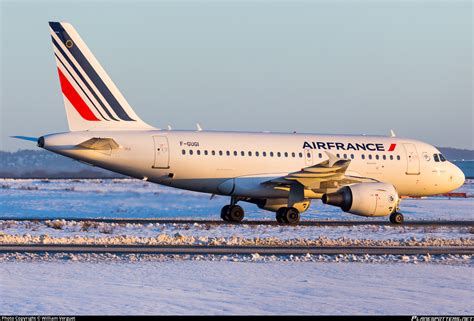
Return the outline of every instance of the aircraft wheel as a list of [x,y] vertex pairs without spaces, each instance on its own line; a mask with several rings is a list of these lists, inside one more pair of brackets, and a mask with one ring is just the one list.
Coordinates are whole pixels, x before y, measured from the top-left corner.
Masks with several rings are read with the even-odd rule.
[[231,205],[228,211],[228,215],[229,221],[234,222],[240,222],[243,220],[244,216],[244,212],[243,208],[238,205],[233,205],[232,207]]
[[300,215],[299,211],[295,208],[293,207],[289,207],[291,208],[287,208],[284,214],[284,219],[288,224],[292,225],[296,225],[299,223],[300,219]]
[[287,208],[285,207],[281,207],[283,208],[278,209],[276,213],[276,218],[277,222],[282,224],[285,223],[286,223],[284,219],[284,213],[285,213]]
[[229,213],[230,205],[225,205],[221,210],[221,219],[227,222],[227,221],[231,220],[229,218]]
[[403,214],[397,212],[390,214],[390,222],[394,224],[402,224],[404,220]]

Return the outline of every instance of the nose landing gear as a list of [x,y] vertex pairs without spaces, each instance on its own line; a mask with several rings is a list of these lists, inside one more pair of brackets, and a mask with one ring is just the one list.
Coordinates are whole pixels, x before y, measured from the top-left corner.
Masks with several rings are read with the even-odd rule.
[[390,215],[390,222],[393,224],[402,224],[404,220],[403,214],[402,214],[398,212],[395,212]]

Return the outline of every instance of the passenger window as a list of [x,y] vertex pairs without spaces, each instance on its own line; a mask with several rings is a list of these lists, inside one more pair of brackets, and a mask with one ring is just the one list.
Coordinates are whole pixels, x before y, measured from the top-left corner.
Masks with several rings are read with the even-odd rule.
[[186,154],[186,153],[184,149],[182,151],[183,156],[184,155]]
[[351,159],[354,159],[355,158],[354,154],[352,154],[350,155]]
[[281,153],[279,152],[277,152],[277,157],[281,157]]
[[191,155],[193,155],[193,150],[190,150],[189,153]]
[[340,158],[340,154],[338,153],[336,154],[337,158]]
[[347,154],[344,154],[343,157],[345,159],[347,159]]
[[401,159],[399,155],[397,155],[397,160],[400,160]]
[[375,155],[376,160],[379,160],[379,155]]
[[252,156],[252,152],[250,150],[248,153],[248,156]]
[[230,156],[230,151],[226,151],[226,155],[229,156]]
[[256,158],[257,157],[259,157],[259,152],[257,150],[255,153]]
[[243,151],[241,151],[241,156],[245,156],[245,152]]
[[386,155],[383,155],[383,160],[386,160]]
[[370,153],[368,156],[369,161],[370,160],[372,159],[372,155]]
[[238,155],[237,151],[235,151],[233,152],[234,156],[237,156]]
[[273,157],[274,155],[274,153],[272,152],[270,152],[270,157]]
[[364,161],[365,158],[365,154],[362,154],[361,157]]
[[223,154],[223,153],[220,149],[219,154],[221,157]]
[[440,160],[443,162],[447,161],[446,160],[446,158],[441,154],[439,154]]
[[307,154],[307,158],[311,158],[311,153],[308,152]]
[[211,153],[213,156],[215,155],[215,151],[213,149]]
[[264,152],[266,151],[262,152],[263,157],[266,157],[266,152]]
[[303,155],[300,151],[299,156],[301,159],[303,156]]
[[322,158],[322,153],[320,153],[318,154],[319,158]]
[[208,156],[206,155],[208,155],[208,151],[206,150],[204,150],[204,155]]
[[295,153],[293,151],[292,153],[292,157],[294,158],[295,157]]
[[284,154],[285,157],[288,157],[288,153],[286,151]]
[[439,154],[435,154],[433,155],[434,157],[435,162],[439,162],[440,161],[438,155]]
[[197,155],[200,155],[201,154],[200,150],[197,150]]
[[390,160],[393,160],[393,155],[390,155]]

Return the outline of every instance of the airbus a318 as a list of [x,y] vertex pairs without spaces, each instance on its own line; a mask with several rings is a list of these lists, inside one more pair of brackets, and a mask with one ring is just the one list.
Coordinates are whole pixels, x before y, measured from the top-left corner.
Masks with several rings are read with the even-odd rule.
[[328,135],[289,133],[210,131],[200,129],[191,131],[157,129],[141,120],[122,95],[71,24],[63,22],[49,22],[50,32],[70,132],[49,134],[36,138],[20,136],[15,137],[37,141],[38,146],[52,152],[135,178],[176,188],[230,197],[229,205],[223,207],[220,214],[224,221],[239,222],[244,218],[244,211],[239,202],[253,203],[260,208],[276,213],[276,220],[283,224],[298,224],[301,214],[309,208],[312,200],[321,198],[323,203],[339,207],[345,212],[366,217],[389,216],[392,223],[403,223],[403,216],[398,208],[402,196],[420,197],[449,192],[461,186],[465,179],[462,171],[443,156],[436,147],[418,140],[395,137],[356,135]]

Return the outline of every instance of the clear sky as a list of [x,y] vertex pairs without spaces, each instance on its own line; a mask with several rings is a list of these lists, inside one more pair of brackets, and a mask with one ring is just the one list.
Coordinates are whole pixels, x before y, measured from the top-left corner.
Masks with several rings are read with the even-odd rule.
[[1,1],[1,127],[0,150],[32,148],[32,144],[8,138],[12,135],[34,136],[68,130],[49,34],[47,21],[66,21],[73,24],[134,109],[147,123],[163,128],[170,124],[177,129],[194,129],[197,121],[206,129],[222,130],[279,131],[355,134],[388,134],[393,127],[398,136],[420,139],[438,146],[473,148],[473,3],[469,1],[228,1],[101,1]]

